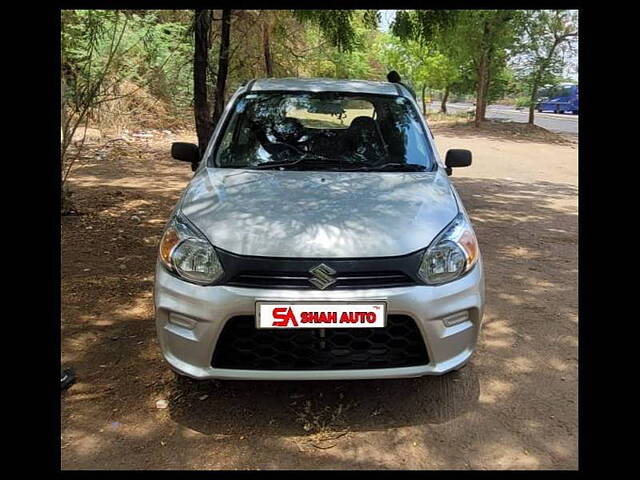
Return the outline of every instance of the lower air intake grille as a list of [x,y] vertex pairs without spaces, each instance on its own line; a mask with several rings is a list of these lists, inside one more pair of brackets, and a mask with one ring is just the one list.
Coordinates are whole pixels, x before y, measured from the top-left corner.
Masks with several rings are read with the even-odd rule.
[[212,360],[212,367],[219,368],[259,370],[333,370],[386,368],[415,366],[428,364],[429,359],[421,334],[412,318],[404,315],[388,315],[387,326],[382,328],[304,329],[256,329],[254,316],[235,316],[227,322],[219,338]]

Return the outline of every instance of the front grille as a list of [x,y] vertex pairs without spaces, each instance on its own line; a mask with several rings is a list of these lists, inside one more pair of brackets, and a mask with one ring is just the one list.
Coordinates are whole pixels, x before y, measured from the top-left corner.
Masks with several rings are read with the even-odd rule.
[[[336,283],[331,285],[330,289],[383,288],[416,285],[416,283],[412,278],[401,272],[372,272],[365,274],[354,274],[336,275]],[[284,274],[274,275],[254,273],[240,274],[235,276],[227,282],[228,285],[245,287],[266,288],[317,289],[309,280],[310,275],[300,275],[293,272],[285,272]]]
[[302,329],[256,329],[254,316],[239,316],[231,318],[226,324],[218,340],[212,360],[212,366],[217,368],[261,370],[333,370],[386,368],[425,365],[429,363],[428,355],[420,332],[413,318],[403,315],[388,315],[386,327],[380,328]]
[[309,271],[323,264],[336,272],[330,275],[337,281],[326,288],[328,290],[384,288],[410,286],[422,284],[417,275],[422,256],[421,251],[401,256],[392,257],[350,258],[288,258],[243,256],[217,249],[217,252],[225,273],[219,283],[232,286],[254,288],[293,289],[303,290],[319,288],[310,281],[315,276]]

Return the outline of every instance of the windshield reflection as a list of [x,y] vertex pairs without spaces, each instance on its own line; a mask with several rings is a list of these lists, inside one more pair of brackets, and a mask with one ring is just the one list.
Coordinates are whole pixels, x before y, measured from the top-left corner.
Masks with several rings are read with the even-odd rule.
[[386,165],[420,167],[425,170],[432,170],[435,160],[417,112],[408,99],[393,96],[335,93],[260,92],[245,95],[238,100],[222,136],[209,161],[210,165],[225,168],[267,168],[272,164],[280,168],[315,170],[334,170],[360,168],[371,170]]

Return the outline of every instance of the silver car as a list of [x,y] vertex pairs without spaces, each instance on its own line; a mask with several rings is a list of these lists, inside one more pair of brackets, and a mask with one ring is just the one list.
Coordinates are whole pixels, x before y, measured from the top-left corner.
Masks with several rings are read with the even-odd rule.
[[483,315],[484,295],[483,266],[475,234],[460,198],[448,177],[454,167],[469,166],[472,154],[466,150],[449,150],[443,165],[431,133],[411,93],[400,83],[321,79],[259,79],[244,84],[231,98],[202,156],[194,144],[173,143],[172,157],[192,163],[195,173],[173,211],[160,242],[154,289],[155,321],[163,356],[175,372],[197,379],[238,379],[283,380],[391,378],[441,374],[464,367],[475,349]]

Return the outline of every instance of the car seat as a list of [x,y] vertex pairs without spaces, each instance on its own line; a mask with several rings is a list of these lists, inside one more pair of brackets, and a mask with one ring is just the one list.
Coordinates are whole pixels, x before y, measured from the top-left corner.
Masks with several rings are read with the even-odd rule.
[[346,133],[346,147],[350,153],[362,156],[371,161],[378,161],[384,154],[385,148],[384,143],[375,120],[372,117],[360,116],[353,119]]

